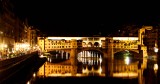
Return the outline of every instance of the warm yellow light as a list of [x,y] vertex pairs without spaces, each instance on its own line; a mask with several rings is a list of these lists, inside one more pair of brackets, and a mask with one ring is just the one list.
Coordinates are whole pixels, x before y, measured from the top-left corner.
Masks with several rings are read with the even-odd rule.
[[129,57],[126,57],[125,60],[125,64],[127,64],[127,66],[130,62],[130,61]]
[[63,40],[61,39],[68,40],[73,40],[71,39],[79,40],[83,38],[81,37],[48,37],[48,39],[57,40]]
[[138,40],[138,37],[113,37],[113,40]]
[[154,70],[158,70],[158,64],[154,64],[154,68],[153,66]]
[[99,58],[100,63],[102,63],[102,58]]
[[33,77],[36,77],[36,75],[37,74],[33,73]]
[[1,36],[3,33],[1,30],[0,32]]
[[6,49],[8,47],[5,43],[4,46]]
[[156,52],[158,52],[158,48],[156,47],[154,47],[154,52],[158,53]]
[[[87,37],[48,37],[48,39],[55,40],[63,40],[61,39],[68,40],[73,40],[71,39],[80,40],[85,38],[89,38]],[[101,42],[101,40],[105,40],[105,37],[99,37]]]
[[100,75],[102,72],[102,67],[100,67],[98,71]]
[[28,81],[27,84],[30,84],[30,81]]

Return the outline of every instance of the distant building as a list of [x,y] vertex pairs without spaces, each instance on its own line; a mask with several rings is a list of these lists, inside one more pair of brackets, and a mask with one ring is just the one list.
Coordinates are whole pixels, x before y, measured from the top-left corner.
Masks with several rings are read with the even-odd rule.
[[22,46],[22,45],[27,44],[27,45],[29,44],[33,46],[37,44],[37,29],[30,28],[30,26],[28,26],[28,23],[24,23],[21,19],[16,16],[14,11],[14,7],[10,1],[8,0],[1,0],[0,3],[0,55],[6,55],[10,53],[14,53],[19,50],[21,50]]
[[149,56],[152,56],[156,54],[155,51],[155,47],[158,48],[157,44],[158,38],[158,29],[154,27],[152,28],[154,29],[149,30],[145,29],[145,33],[144,37],[143,41],[144,39],[144,45],[147,46],[147,51]]
[[30,46],[32,47],[37,46],[37,39],[39,30],[35,28],[32,26],[28,28],[27,31],[27,40]]
[[13,11],[13,5],[11,3],[10,4],[8,0],[1,0],[0,3],[1,7],[0,11],[1,9],[0,18],[0,36],[1,38],[0,43],[1,47],[0,45],[1,49],[1,55],[6,55],[11,52],[13,51],[15,42],[19,36],[17,32],[19,30],[17,26],[19,22],[20,22],[14,14]]

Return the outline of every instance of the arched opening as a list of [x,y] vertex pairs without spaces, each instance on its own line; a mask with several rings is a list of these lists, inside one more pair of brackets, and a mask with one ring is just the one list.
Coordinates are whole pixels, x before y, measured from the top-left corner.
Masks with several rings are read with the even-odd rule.
[[91,71],[92,70],[92,66],[90,65],[88,65],[88,70]]
[[98,50],[82,50],[84,51],[80,51],[77,55],[77,57],[99,57],[97,58],[103,57],[103,52],[102,52]]
[[92,47],[92,43],[90,41],[88,44],[88,47]]
[[82,45],[83,47],[87,47],[87,46],[86,42],[83,42]]
[[62,50],[55,50],[47,52],[50,54],[47,56],[47,60],[50,62],[55,62],[53,63],[65,61],[69,59],[70,59],[70,54],[69,53]]
[[97,42],[95,42],[94,45],[94,47],[99,47],[99,43]]
[[121,51],[114,54],[114,58],[117,59],[123,59],[127,57],[133,58],[134,57],[133,53],[129,52],[131,51],[125,50],[123,51]]

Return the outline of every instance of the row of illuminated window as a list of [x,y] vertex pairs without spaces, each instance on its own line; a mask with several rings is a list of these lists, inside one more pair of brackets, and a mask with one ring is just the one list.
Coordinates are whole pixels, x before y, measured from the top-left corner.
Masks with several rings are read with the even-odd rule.
[[[50,72],[49,70],[47,74],[60,74],[71,73],[71,70],[51,70]],[[45,74],[47,72],[46,70]]]
[[[51,40],[45,40],[45,42],[54,43],[70,43],[72,41],[68,40],[57,40],[59,41]],[[42,40],[41,39],[41,41],[42,41]]]
[[137,45],[139,44],[127,43],[121,43],[123,44],[117,43],[113,43],[113,46],[118,46],[116,45],[121,46],[132,46]]
[[[71,46],[45,46],[45,48],[71,48]],[[72,46],[72,48],[77,48],[77,46]]]
[[[45,43],[46,46],[48,44],[48,45],[70,45],[70,44],[76,45],[77,44],[77,42],[60,42],[58,41],[58,42],[48,42],[47,40],[46,42],[43,41],[41,40],[39,41],[39,43],[44,44]],[[82,44],[82,41],[81,44]],[[78,43],[80,43],[78,42]]]
[[[68,40],[47,40],[46,38],[45,42],[54,43],[70,43],[74,41]],[[77,40],[73,42],[78,42],[76,43],[80,42],[81,44],[82,40]],[[43,42],[43,40],[40,41]]]
[[[49,66],[45,66],[45,74],[58,73],[66,72],[70,73],[72,68],[71,67],[70,65],[66,66],[67,65],[61,66],[63,65],[47,65]],[[39,74],[43,74],[44,70],[43,72],[43,67],[41,67],[39,71]]]
[[[135,41],[131,40],[122,41],[118,40],[114,40],[113,43],[137,43],[139,41],[137,40],[133,40]],[[112,42],[112,40],[109,41]]]
[[[52,40],[46,40],[45,43],[51,43],[49,44],[58,43],[71,43],[73,41],[67,40],[63,40],[65,41],[61,40],[56,41]],[[82,43],[82,41],[77,40],[76,43]],[[42,40],[40,40],[40,42],[45,42]]]
[[94,41],[92,40],[96,41],[99,41],[101,39],[99,38],[85,38],[82,40],[87,41]]
[[139,44],[137,44],[125,43],[121,44],[113,44],[113,46],[134,46]]
[[138,48],[138,45],[134,45],[130,46],[109,46],[107,47],[119,48]]
[[52,68],[61,69],[65,69],[63,68],[67,69],[70,69],[72,67],[69,65],[48,65],[44,67],[47,68]]
[[[48,43],[45,43],[45,45],[71,45],[71,43],[52,43],[54,44],[50,43],[52,44]],[[75,44],[74,43],[74,45],[75,45]]]
[[46,66],[45,69],[46,72],[53,72],[51,73],[56,72],[66,71],[69,72],[73,69],[72,68],[69,64],[68,66],[64,65],[65,66],[59,65],[52,65],[50,66]]
[[113,69],[114,69],[114,72],[120,72],[131,71],[135,71],[135,73],[138,69],[138,66],[134,64],[132,65],[116,65],[118,66],[115,65]]
[[[77,45],[77,43],[55,43],[51,44],[49,43],[45,43],[45,45]],[[43,43],[40,43],[40,45],[43,45]],[[80,45],[79,43],[78,45]],[[82,44],[81,43],[81,45],[82,45]]]

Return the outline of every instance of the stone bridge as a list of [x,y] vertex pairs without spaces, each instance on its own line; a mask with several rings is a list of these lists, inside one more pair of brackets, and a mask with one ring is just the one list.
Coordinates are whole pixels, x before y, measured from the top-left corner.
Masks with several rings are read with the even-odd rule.
[[65,48],[61,49],[63,48],[59,49],[54,49],[48,50],[48,52],[51,51],[56,51],[54,50],[66,52],[70,54],[71,57],[76,56],[77,56],[77,54],[83,51],[97,51],[103,55],[104,57],[107,56],[107,49],[106,48],[96,47],[85,47],[81,48]]
[[137,49],[133,49],[121,48],[115,48],[111,49],[113,48],[109,48],[95,47],[84,47],[82,48],[65,48],[61,49],[63,48],[59,49],[55,49],[49,50],[47,51],[55,51],[55,50],[64,52],[69,53],[71,57],[73,57],[77,56],[77,54],[83,51],[96,51],[102,54],[103,57],[106,58],[114,56],[114,54],[119,52],[127,50],[138,54],[141,52]]

